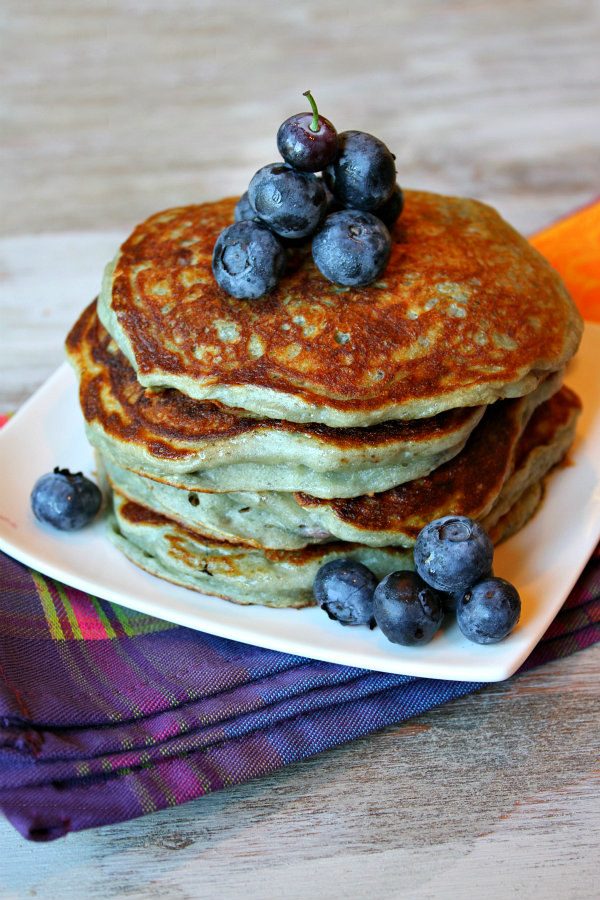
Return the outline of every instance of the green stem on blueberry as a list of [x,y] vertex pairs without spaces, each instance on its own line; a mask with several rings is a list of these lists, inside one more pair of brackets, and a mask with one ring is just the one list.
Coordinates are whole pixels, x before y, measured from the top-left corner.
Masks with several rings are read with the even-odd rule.
[[303,92],[303,96],[305,96],[308,98],[313,114],[313,118],[311,122],[309,127],[311,131],[316,132],[319,130],[319,118],[318,109],[315,101],[312,95],[310,90]]

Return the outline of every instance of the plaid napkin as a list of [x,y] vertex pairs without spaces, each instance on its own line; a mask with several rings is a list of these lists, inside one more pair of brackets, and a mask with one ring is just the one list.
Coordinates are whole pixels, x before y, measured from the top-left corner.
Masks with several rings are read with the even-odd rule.
[[[0,553],[0,808],[21,834],[32,840],[49,840],[82,829],[131,819],[270,772],[280,767],[416,715],[480,688],[481,684],[389,675],[314,661],[210,636],[129,611],[49,579]],[[533,240],[562,271],[585,316],[600,321],[600,270],[594,262],[600,228],[600,202],[542,232]],[[586,567],[564,607],[521,670],[573,653],[600,640],[600,546]]]

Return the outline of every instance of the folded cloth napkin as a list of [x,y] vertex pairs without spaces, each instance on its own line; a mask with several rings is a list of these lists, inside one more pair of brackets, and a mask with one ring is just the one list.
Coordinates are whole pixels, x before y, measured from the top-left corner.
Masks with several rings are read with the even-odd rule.
[[[0,808],[25,838],[45,841],[79,829],[117,822],[170,806],[249,779],[425,711],[481,688],[480,684],[390,675],[314,661],[206,635],[132,612],[60,584],[0,554],[2,601],[0,612]],[[569,654],[600,640],[600,546],[564,607],[522,669]]]
[[[77,830],[127,820],[247,780],[423,712],[481,688],[481,684],[390,675],[314,661],[210,636],[130,611],[51,580],[0,553],[0,808],[22,835],[33,840],[49,840]],[[600,547],[591,559],[559,615],[520,671],[584,648],[600,640]],[[553,233],[562,250],[569,240],[578,252],[568,256],[567,282],[587,317],[600,320],[600,271],[588,264],[596,245],[590,240],[590,255],[580,252],[588,234],[600,235],[600,202],[553,226],[534,240],[553,262]]]

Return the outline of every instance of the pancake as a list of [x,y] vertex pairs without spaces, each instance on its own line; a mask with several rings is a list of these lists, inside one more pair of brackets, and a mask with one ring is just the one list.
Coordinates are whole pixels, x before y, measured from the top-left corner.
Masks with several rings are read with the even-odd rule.
[[526,525],[536,512],[544,497],[544,478],[527,487],[517,498],[511,507],[492,525],[488,525],[488,533],[492,541],[496,544],[508,539]]
[[[533,506],[533,497],[537,495],[536,506],[542,499],[542,484],[546,474],[564,458],[573,443],[576,423],[582,408],[580,398],[570,389],[565,387],[534,411],[516,447],[513,471],[504,485],[500,496],[482,523],[494,541],[495,532],[505,515],[510,511],[515,522],[515,504],[520,503],[523,508]],[[502,523],[499,528],[505,537],[510,536]]]
[[[318,523],[343,539],[359,539],[365,543],[413,545],[420,530],[427,522],[447,514],[465,515],[477,520],[484,519],[490,513],[516,463],[519,438],[531,413],[530,397],[519,400],[507,401],[491,405],[461,454],[425,477],[374,496],[327,501],[297,494],[295,498],[301,507],[319,511]],[[547,418],[552,436],[549,448],[550,465],[555,464],[555,450],[560,458],[572,443],[576,421],[581,408],[579,398],[567,388],[563,389],[545,402],[532,422],[532,429],[536,443],[544,440],[544,430],[538,425]]]
[[171,388],[158,391],[140,387],[135,372],[97,318],[95,304],[89,304],[67,336],[67,353],[80,379],[79,397],[90,443],[123,466],[184,488],[189,483],[196,490],[217,491],[304,491],[319,498],[357,496],[367,491],[380,491],[424,475],[458,453],[484,413],[484,407],[449,410],[431,419],[384,423],[368,428],[336,429],[318,424],[301,425],[280,420],[258,419],[214,403],[194,400]]
[[313,265],[309,249],[292,252],[286,274],[272,293],[257,301],[241,301],[226,295],[211,275],[211,255],[218,233],[233,220],[234,199],[167,210],[138,226],[106,270],[99,302],[99,316],[134,368],[144,387],[172,387],[195,399],[217,401],[257,416],[299,422],[318,422],[335,427],[362,427],[389,420],[431,417],[455,407],[480,406],[503,398],[521,396],[533,391],[545,374],[562,368],[577,349],[582,329],[582,320],[557,274],[543,258],[491,208],[476,201],[406,190],[404,211],[393,232],[391,258],[381,280],[364,288],[342,289],[326,280]]
[[[110,537],[117,547],[136,565],[153,575],[187,588],[245,605],[260,605],[282,608],[314,605],[312,586],[318,570],[325,562],[338,558],[352,558],[368,566],[380,579],[390,572],[415,568],[412,551],[400,548],[376,548],[340,542],[294,551],[258,550],[203,538],[174,522],[124,498],[116,492],[114,496],[114,514],[110,524]],[[520,528],[534,512],[541,495],[541,488],[535,486],[523,495],[495,526],[494,541],[499,542]]]
[[179,585],[246,605],[257,604],[273,607],[301,607],[314,604],[312,585],[318,570],[325,562],[337,558],[351,558],[366,564],[380,579],[394,570],[414,568],[411,552],[396,548],[374,548],[336,542],[322,547],[310,547],[295,552],[251,549],[200,537],[172,521],[128,500],[114,493],[114,515],[110,527],[110,536],[118,548],[135,564],[152,574]]
[[524,493],[537,483],[565,454],[572,441],[580,404],[575,394],[566,387],[534,409],[534,403],[545,396],[541,390],[528,398],[499,402],[491,407],[461,453],[429,476],[381,494],[344,501],[318,501],[305,495],[245,492],[217,495],[193,493],[154,482],[120,467],[107,458],[104,462],[109,480],[116,489],[131,500],[176,520],[188,529],[213,538],[251,546],[291,550],[338,539],[358,542],[371,546],[412,546],[420,529],[430,520],[451,513],[466,515],[481,521],[487,529],[493,529]]

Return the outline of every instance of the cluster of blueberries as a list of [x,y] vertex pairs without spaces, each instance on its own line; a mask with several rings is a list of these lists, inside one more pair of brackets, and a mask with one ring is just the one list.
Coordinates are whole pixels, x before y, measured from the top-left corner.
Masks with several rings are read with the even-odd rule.
[[386,267],[391,251],[390,229],[403,210],[403,194],[396,182],[395,158],[383,142],[366,132],[348,131],[338,134],[330,121],[320,115],[311,93],[306,91],[313,112],[295,114],[282,123],[277,133],[277,147],[284,161],[270,164],[257,171],[235,209],[235,223],[221,231],[214,248],[212,266],[215,281],[231,296],[241,299],[257,299],[273,289],[284,272],[288,248],[312,242],[312,253],[315,264],[327,279],[341,286],[363,286],[376,280]]
[[496,643],[508,635],[518,622],[521,606],[519,594],[511,583],[492,574],[493,544],[482,526],[467,517],[447,516],[428,523],[419,533],[414,549],[415,571],[399,571],[388,575],[380,583],[368,567],[349,558],[330,561],[321,567],[314,582],[314,595],[318,604],[330,617],[345,625],[377,625],[391,642],[407,646],[428,643],[438,630],[447,611],[455,612],[459,628],[466,638],[480,644]]

